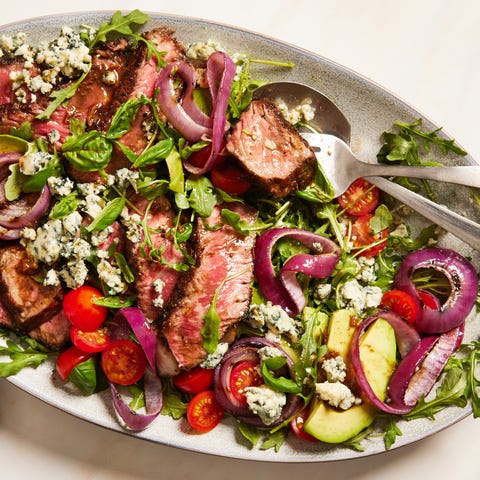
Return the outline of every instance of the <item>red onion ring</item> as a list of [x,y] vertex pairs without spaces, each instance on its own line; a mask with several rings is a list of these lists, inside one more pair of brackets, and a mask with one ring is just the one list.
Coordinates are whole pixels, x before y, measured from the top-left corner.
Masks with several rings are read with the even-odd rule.
[[[215,369],[214,378],[214,389],[216,397],[221,406],[237,418],[247,424],[262,427],[266,427],[258,415],[254,414],[249,408],[242,405],[238,402],[232,394],[230,388],[230,377],[233,367],[240,362],[251,360],[259,363],[260,359],[257,352],[261,348],[268,346],[278,349],[282,355],[286,358],[289,374],[293,379],[294,375],[293,367],[294,363],[290,356],[277,344],[262,337],[246,337],[232,344],[220,363]],[[293,416],[297,409],[299,400],[297,395],[293,393],[288,393],[286,405],[283,408],[280,418],[270,425],[269,428],[273,428],[292,416]]]
[[[305,305],[305,298],[302,290],[296,278],[296,273],[301,272],[316,278],[325,278],[331,275],[337,264],[340,253],[339,247],[332,241],[322,236],[309,231],[291,228],[273,228],[262,233],[257,239],[255,249],[254,272],[263,293],[268,300],[284,309],[289,315],[297,315]],[[282,268],[277,278],[271,259],[272,252],[275,242],[286,236],[292,237],[311,249],[321,249],[321,253],[315,254],[299,254],[288,260]]]
[[135,333],[136,337],[146,356],[148,364],[144,377],[145,406],[146,414],[141,414],[130,409],[129,405],[124,401],[115,384],[109,381],[113,404],[117,413],[124,421],[127,427],[133,430],[138,431],[147,427],[151,422],[155,420],[162,410],[163,405],[162,384],[160,379],[156,373],[156,336],[141,310],[135,307],[126,307],[117,311],[110,326],[110,334],[112,339],[117,339],[128,338],[130,329]]
[[46,212],[50,204],[51,194],[48,185],[45,185],[33,206],[28,205],[20,199],[16,201],[12,202],[5,206],[0,211],[0,226],[10,229],[20,229],[25,227],[34,225],[37,220]]
[[[395,286],[411,295],[417,303],[421,313],[415,324],[418,331],[427,334],[443,333],[461,325],[471,311],[475,303],[478,291],[478,278],[474,266],[462,256],[453,250],[442,248],[428,248],[411,253],[406,256],[395,277]],[[412,280],[412,276],[415,271],[422,268],[431,268],[445,275],[451,286],[451,292],[449,297],[439,310],[434,310],[423,306],[419,299],[418,292]]]

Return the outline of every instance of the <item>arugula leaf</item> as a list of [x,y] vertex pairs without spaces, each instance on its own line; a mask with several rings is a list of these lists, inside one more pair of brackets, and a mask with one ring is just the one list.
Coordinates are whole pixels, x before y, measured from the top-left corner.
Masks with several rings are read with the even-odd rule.
[[402,436],[402,432],[399,428],[394,417],[389,417],[384,427],[384,443],[387,450],[391,448],[391,446],[395,443],[398,436]]
[[107,297],[96,297],[91,301],[97,305],[104,306],[108,308],[117,309],[135,305],[136,301],[136,296],[126,297],[127,298],[115,296],[109,296]]
[[157,63],[157,71],[163,67],[167,65],[167,63],[164,59],[164,57],[167,52],[163,51],[159,51],[156,44],[141,35],[136,34],[132,34],[137,42],[143,42],[147,47],[147,53],[146,57],[149,59],[154,56],[155,56]]
[[302,390],[302,388],[295,380],[283,377],[275,377],[271,372],[282,368],[286,363],[286,358],[282,356],[274,357],[263,360],[261,368],[262,375],[265,383],[276,391],[299,394]]
[[65,102],[69,99],[73,97],[77,90],[79,86],[83,81],[88,74],[91,67],[89,67],[75,82],[67,87],[55,91],[51,93],[50,98],[53,98],[54,100],[50,102],[46,109],[35,117],[40,120],[48,120],[56,109]]
[[202,217],[207,217],[211,214],[216,203],[216,196],[213,190],[213,185],[207,177],[203,176],[193,176],[193,175],[187,178],[185,186],[186,191],[191,193],[188,197],[188,204],[196,213]]
[[220,339],[219,329],[220,323],[220,318],[216,309],[216,305],[219,291],[224,282],[222,282],[220,286],[216,291],[213,297],[208,310],[203,318],[204,324],[201,329],[201,333],[203,340],[203,346],[207,352],[210,354],[214,353],[218,346],[218,343]]
[[0,336],[7,337],[5,346],[0,346],[0,355],[10,357],[10,361],[6,362],[0,362],[0,377],[7,377],[16,374],[26,367],[31,367],[35,368],[45,361],[52,353],[44,346],[35,340],[25,336],[15,336],[15,341],[11,340],[12,334],[7,329],[0,328]]
[[162,409],[161,414],[170,416],[174,419],[177,420],[181,418],[186,414],[188,403],[183,401],[181,396],[178,391],[173,388],[171,378],[163,382],[164,387],[163,390],[163,405]]
[[452,152],[461,156],[468,155],[465,151],[455,144],[455,140],[451,140],[439,137],[438,134],[443,128],[439,128],[430,132],[424,132],[417,128],[422,124],[422,119],[418,119],[417,121],[411,124],[407,124],[400,122],[395,122],[395,125],[399,127],[403,133],[407,133],[418,137],[423,140],[423,145],[426,151],[429,151],[430,144],[436,144],[441,150],[444,153]]
[[422,399],[418,402],[414,409],[402,417],[408,420],[420,418],[429,418],[433,420],[437,412],[448,406],[455,405],[461,407],[465,407],[467,403],[468,381],[467,374],[465,370],[459,366],[455,365],[447,371],[441,384],[437,389],[435,398],[429,401]]
[[239,421],[238,426],[239,431],[246,440],[250,443],[251,447],[255,447],[258,443],[263,434],[259,429],[251,425],[246,424]]
[[166,162],[169,173],[170,180],[169,185],[169,189],[174,192],[180,194],[184,192],[184,174],[182,160],[180,155],[177,150],[172,148],[170,152],[166,158]]
[[124,255],[118,252],[115,252],[114,255],[115,261],[117,265],[122,273],[122,275],[126,283],[132,283],[135,281],[135,277]]
[[151,103],[150,99],[145,96],[141,96],[141,97],[129,99],[117,109],[112,119],[108,130],[105,136],[109,139],[116,139],[120,138],[128,132],[131,128],[134,120],[140,107],[143,105]]
[[284,428],[284,429],[277,430],[273,432],[268,432],[266,435],[264,440],[260,446],[260,450],[267,450],[273,448],[277,452],[279,451],[285,440],[288,433],[288,429]]
[[132,35],[133,33],[132,26],[135,24],[142,25],[150,20],[150,16],[136,9],[124,16],[121,11],[116,11],[111,18],[110,22],[101,24],[96,33],[89,46],[92,48],[97,44],[101,42],[105,42],[107,40],[107,36],[112,33],[117,33],[125,35]]
[[374,234],[378,233],[387,228],[392,224],[393,220],[393,216],[388,208],[385,204],[381,204],[380,206],[375,209],[374,216],[370,220],[370,226]]
[[243,235],[248,235],[253,232],[260,232],[272,226],[271,224],[267,224],[257,219],[255,222],[249,223],[244,220],[242,220],[239,214],[228,209],[221,209],[221,220],[226,224],[232,227],[237,231]]

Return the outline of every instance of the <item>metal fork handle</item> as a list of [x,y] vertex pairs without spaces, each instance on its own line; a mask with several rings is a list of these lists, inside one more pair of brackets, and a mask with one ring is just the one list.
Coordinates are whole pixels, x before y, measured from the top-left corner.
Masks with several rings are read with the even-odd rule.
[[448,231],[473,248],[480,251],[480,225],[471,220],[467,219],[448,209],[402,186],[381,177],[370,177],[369,181],[374,184],[379,188],[412,208],[429,220]]
[[420,166],[387,165],[379,164],[369,164],[362,161],[361,170],[361,176],[365,177],[376,176],[398,176],[416,178],[421,178],[476,187],[480,187],[480,165],[476,166]]

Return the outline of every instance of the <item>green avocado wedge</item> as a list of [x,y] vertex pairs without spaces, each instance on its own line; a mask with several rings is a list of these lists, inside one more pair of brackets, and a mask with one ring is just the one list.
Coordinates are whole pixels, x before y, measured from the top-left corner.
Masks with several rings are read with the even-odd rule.
[[29,144],[27,141],[21,138],[5,134],[0,134],[0,154],[3,154],[13,152],[24,153],[28,150]]
[[[365,401],[361,404],[354,406],[347,410],[341,410],[332,407],[320,399],[316,399],[313,403],[311,413],[304,425],[304,430],[319,440],[328,443],[342,443],[353,437],[369,426],[375,418],[377,410]],[[370,327],[360,340],[360,355],[366,376],[372,388],[381,400],[385,399],[388,383],[396,364],[396,344],[394,330],[386,320],[379,319]],[[330,321],[327,345],[329,349],[342,355],[345,361],[349,363],[348,354],[350,344],[355,327],[355,314],[348,310],[340,310],[333,313]]]

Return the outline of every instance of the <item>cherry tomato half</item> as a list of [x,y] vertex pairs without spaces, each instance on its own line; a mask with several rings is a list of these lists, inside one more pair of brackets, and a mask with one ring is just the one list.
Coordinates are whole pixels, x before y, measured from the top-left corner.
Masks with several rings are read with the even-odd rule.
[[66,316],[70,323],[80,330],[87,331],[94,331],[98,329],[105,319],[107,315],[107,308],[93,303],[94,298],[103,297],[102,293],[94,287],[84,285],[68,292],[65,296],[63,302],[63,308]]
[[70,338],[73,344],[82,351],[89,353],[95,353],[104,350],[107,346],[110,340],[109,336],[105,328],[101,328],[90,332],[86,332],[77,328],[72,325],[70,328]]
[[317,439],[308,433],[304,431],[304,424],[310,414],[310,408],[303,408],[290,422],[290,427],[292,431],[295,435],[303,440],[311,442],[318,442],[318,439]]
[[342,209],[345,209],[348,214],[355,216],[361,216],[371,212],[377,207],[379,200],[379,189],[375,186],[362,178],[357,178],[349,187],[337,200]]
[[224,415],[224,410],[215,397],[215,393],[211,390],[206,390],[195,395],[190,401],[187,407],[187,419],[191,427],[201,433],[205,433],[216,427],[222,419]]
[[251,184],[242,178],[242,171],[238,167],[231,165],[223,164],[218,167],[214,168],[210,173],[211,180],[214,186],[227,193],[233,195],[240,195],[248,191],[251,186]]
[[234,365],[230,374],[230,379],[229,384],[230,390],[235,399],[241,404],[246,407],[247,403],[245,392],[245,387],[258,386],[264,383],[261,373],[258,370],[258,363],[254,361],[245,360]]
[[441,308],[441,303],[439,299],[435,295],[428,291],[424,290],[418,290],[418,295],[420,299],[422,304],[426,307],[433,310],[437,310]]
[[73,368],[82,363],[90,358],[91,354],[83,351],[79,349],[75,346],[72,346],[60,353],[57,359],[56,366],[56,370],[60,377],[65,381],[67,380],[69,375]]
[[362,256],[369,257],[373,257],[382,251],[386,246],[388,234],[388,229],[385,229],[377,233],[374,233],[370,225],[370,219],[374,217],[371,213],[358,217],[352,226],[352,230],[351,241],[355,247],[363,248],[375,243],[379,242],[379,243],[367,249],[361,253]]
[[199,393],[210,388],[213,385],[214,369],[206,369],[198,366],[189,371],[183,371],[174,377],[173,378],[173,382],[176,387],[185,393],[194,394]]
[[[188,158],[188,162],[194,166],[199,168],[203,167],[210,157],[211,151],[211,145],[208,145],[203,148],[199,150],[192,152]],[[219,151],[220,152],[214,162],[214,166],[217,166],[224,162],[225,159],[228,152],[225,149],[226,142],[223,139]]]
[[398,314],[409,323],[413,324],[419,316],[419,309],[417,304],[411,296],[402,290],[391,290],[384,293],[380,303],[380,307],[390,310]]
[[101,366],[106,376],[111,382],[123,385],[131,385],[139,381],[145,373],[147,362],[146,357],[142,349],[135,341],[125,339],[111,341],[101,354]]

